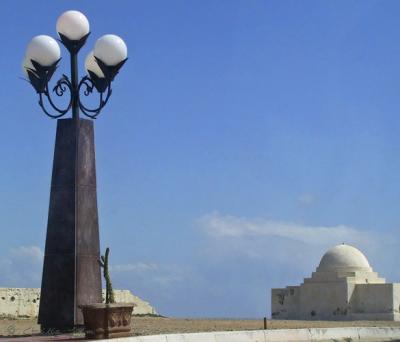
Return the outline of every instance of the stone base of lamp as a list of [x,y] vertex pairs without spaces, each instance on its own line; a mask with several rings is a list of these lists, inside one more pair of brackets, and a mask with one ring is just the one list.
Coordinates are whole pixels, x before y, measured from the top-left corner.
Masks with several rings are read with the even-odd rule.
[[58,119],[57,128],[52,178],[48,221],[38,321],[43,330],[54,329],[63,331],[83,325],[83,317],[78,305],[101,302],[101,273],[98,261],[100,257],[98,215],[96,187],[96,180],[93,121],[68,119]]

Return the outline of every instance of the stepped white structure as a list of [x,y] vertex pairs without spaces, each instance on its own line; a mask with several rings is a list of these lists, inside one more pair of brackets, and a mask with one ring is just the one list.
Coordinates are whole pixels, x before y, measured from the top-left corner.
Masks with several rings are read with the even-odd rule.
[[272,318],[279,319],[324,320],[400,320],[400,284],[386,283],[385,279],[379,277],[377,273],[373,271],[367,259],[361,251],[354,247],[343,244],[332,248],[324,254],[316,270],[310,278],[305,278],[303,283],[298,286],[290,286],[279,289],[271,289],[271,304]]
[[[38,312],[40,297],[40,288],[0,288],[0,318],[35,318],[38,316]],[[134,295],[128,290],[114,290],[115,301],[123,303],[134,303],[135,305],[133,313],[134,315],[147,314],[157,314],[156,310],[147,302]],[[103,300],[105,297],[105,290],[103,290]]]

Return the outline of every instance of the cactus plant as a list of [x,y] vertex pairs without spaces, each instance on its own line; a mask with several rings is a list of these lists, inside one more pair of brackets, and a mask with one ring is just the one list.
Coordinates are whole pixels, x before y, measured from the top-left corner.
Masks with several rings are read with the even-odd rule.
[[107,247],[104,255],[102,255],[98,262],[103,271],[106,284],[106,294],[105,303],[92,303],[81,305],[82,312],[84,320],[86,337],[92,339],[100,339],[118,337],[127,337],[132,335],[131,319],[134,303],[115,303],[113,290],[109,272],[109,248]]
[[108,259],[109,257],[109,249],[107,246],[105,253],[105,255],[101,255],[101,260],[99,260],[99,265],[100,263],[101,268],[103,268],[103,275],[105,279],[106,285],[106,298],[105,300],[106,304],[115,303],[113,290],[111,281],[109,273]]

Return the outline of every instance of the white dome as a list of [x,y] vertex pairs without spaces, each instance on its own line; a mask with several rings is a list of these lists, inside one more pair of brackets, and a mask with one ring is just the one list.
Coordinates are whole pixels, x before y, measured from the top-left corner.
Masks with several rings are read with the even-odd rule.
[[318,271],[327,272],[336,270],[340,269],[365,270],[371,271],[371,268],[367,259],[361,251],[354,247],[348,245],[342,244],[343,245],[338,245],[328,250],[323,256],[317,269]]

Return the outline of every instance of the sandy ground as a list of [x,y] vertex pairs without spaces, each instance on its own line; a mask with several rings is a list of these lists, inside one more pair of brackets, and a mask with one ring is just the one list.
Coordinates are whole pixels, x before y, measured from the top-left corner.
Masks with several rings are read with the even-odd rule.
[[[160,334],[171,333],[183,333],[196,332],[217,331],[250,330],[263,329],[264,325],[263,320],[242,320],[220,319],[182,319],[160,318],[135,318],[133,322],[134,333],[140,335]],[[285,329],[294,328],[317,327],[361,326],[393,326],[400,327],[400,322],[372,322],[362,321],[342,322],[320,321],[299,321],[267,320],[267,329]]]
[[[220,319],[182,319],[170,318],[148,317],[133,317],[133,329],[134,335],[147,335],[171,333],[184,333],[195,332],[218,331],[251,330],[263,329],[264,324],[262,319],[258,320]],[[372,321],[349,321],[345,322],[319,321],[301,321],[267,320],[267,329],[282,329],[299,328],[322,327],[364,326],[383,326],[400,327],[400,322]],[[26,336],[38,334],[40,332],[40,328],[34,320],[8,320],[4,319],[0,321],[0,336]],[[83,334],[75,333],[77,337]]]

